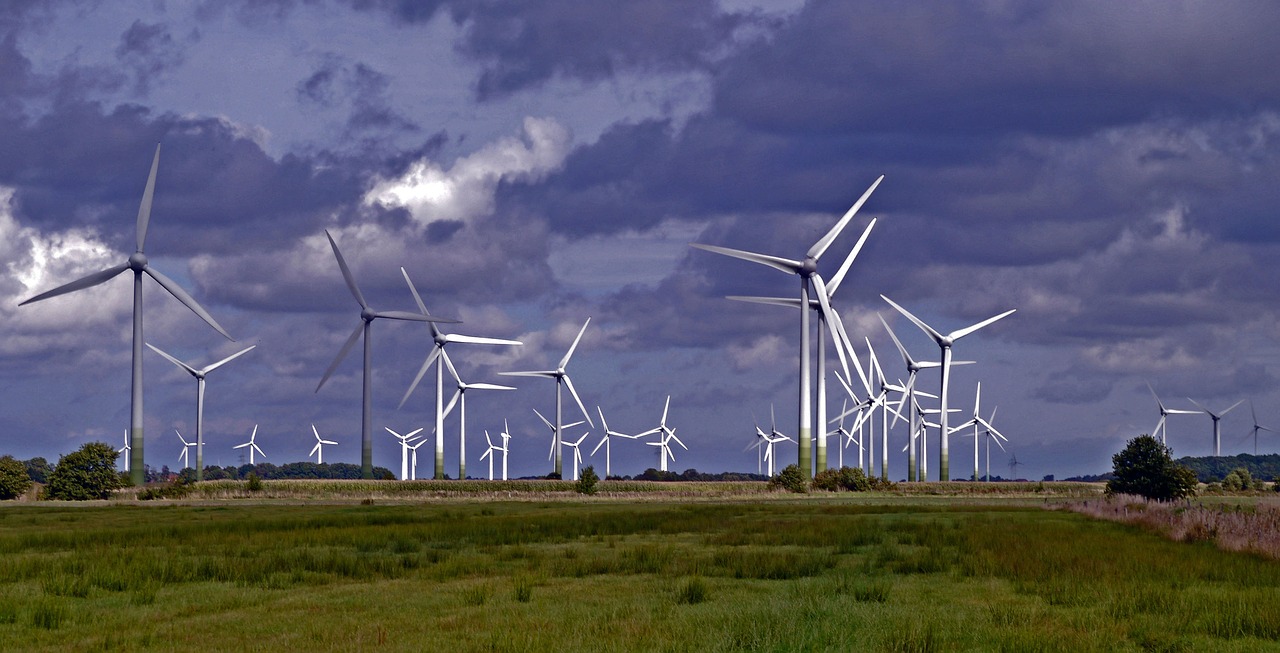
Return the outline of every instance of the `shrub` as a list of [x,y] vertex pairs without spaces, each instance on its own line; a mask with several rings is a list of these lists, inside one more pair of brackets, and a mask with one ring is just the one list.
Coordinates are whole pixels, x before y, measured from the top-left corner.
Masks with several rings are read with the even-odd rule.
[[1113,456],[1114,478],[1108,481],[1106,491],[1109,495],[1120,494],[1132,494],[1159,501],[1170,501],[1194,495],[1197,482],[1195,474],[1191,469],[1173,462],[1170,449],[1151,435],[1140,435],[1130,440],[1122,451]]
[[597,485],[599,478],[595,471],[593,466],[588,466],[581,470],[580,477],[575,486],[575,490],[581,494],[594,495],[597,490]]
[[0,500],[9,500],[19,498],[29,490],[32,484],[25,464],[9,455],[0,457]]
[[881,489],[884,482],[877,478],[873,480],[868,478],[860,468],[853,468],[846,466],[841,468],[824,470],[815,475],[813,481],[813,488],[828,491],[848,491],[859,492],[873,489]]
[[808,483],[804,477],[799,467],[795,463],[787,466],[777,475],[770,479],[769,484],[769,488],[781,488],[794,493],[804,493],[808,491]]
[[705,582],[699,577],[693,577],[682,586],[677,593],[677,603],[682,604],[697,604],[707,601],[710,597],[710,592],[708,587]]
[[260,492],[263,488],[263,484],[256,472],[250,471],[247,476],[247,490],[250,492]]
[[109,445],[98,442],[85,443],[78,451],[61,456],[54,470],[49,474],[45,494],[48,498],[66,500],[107,499],[115,489],[121,487],[119,475],[115,469],[118,452]]
[[1261,482],[1253,478],[1249,470],[1243,467],[1239,467],[1228,473],[1221,483],[1225,490],[1234,492],[1260,490],[1261,488]]
[[37,456],[24,462],[27,473],[31,480],[36,483],[46,483],[48,474],[53,470],[45,458]]

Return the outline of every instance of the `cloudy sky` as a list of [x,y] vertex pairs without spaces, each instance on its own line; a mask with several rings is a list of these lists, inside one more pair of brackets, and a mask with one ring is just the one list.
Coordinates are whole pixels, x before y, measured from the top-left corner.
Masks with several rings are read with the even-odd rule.
[[[341,444],[325,458],[359,463],[360,361],[357,350],[318,394],[315,386],[359,318],[323,233],[334,234],[372,306],[389,311],[414,307],[398,268],[406,267],[433,313],[464,320],[453,332],[523,339],[524,347],[452,349],[465,381],[502,382],[497,371],[553,367],[589,315],[593,320],[568,370],[589,406],[601,405],[615,430],[652,428],[672,394],[671,422],[690,451],[678,451],[674,469],[755,471],[752,420],[776,406],[780,429],[794,433],[799,318],[791,309],[727,302],[725,294],[796,295],[795,277],[687,247],[691,240],[799,258],[881,173],[886,179],[819,266],[830,277],[872,216],[879,221],[836,299],[853,338],[869,337],[891,377],[905,372],[875,313],[881,313],[918,358],[936,358],[937,347],[878,297],[883,293],[946,332],[1014,307],[1017,314],[961,341],[953,401],[969,411],[977,381],[1028,477],[1103,472],[1126,438],[1152,430],[1158,417],[1147,380],[1172,407],[1191,407],[1188,396],[1217,409],[1252,398],[1260,423],[1280,428],[1280,333],[1277,329],[1280,179],[1280,7],[1254,2],[963,2],[920,6],[832,1],[681,0],[625,3],[342,0],[215,2],[17,0],[0,6],[0,451],[53,459],[92,439],[118,444],[128,424],[130,297],[128,274],[86,291],[18,308],[24,298],[124,260],[133,250],[135,216],[155,145],[163,145],[147,251],[154,265],[185,286],[238,340],[226,341],[153,283],[145,289],[146,340],[200,367],[254,343],[257,349],[209,376],[206,462],[238,464],[238,444],[255,425],[270,462],[302,461],[313,443],[310,424]],[[374,323],[375,463],[398,470],[398,449],[381,428],[431,427],[429,386],[395,409],[430,345],[423,325]],[[554,410],[552,383],[522,378],[517,391],[470,396],[468,472],[480,474],[484,435],[511,421],[513,475],[546,473],[547,434],[530,409]],[[146,359],[147,463],[177,466],[177,429],[193,431],[195,381],[150,351]],[[1211,454],[1210,418],[1186,415],[1169,423],[1174,455]],[[1253,452],[1248,402],[1223,419],[1224,451]],[[614,449],[614,471],[634,474],[657,464],[652,447],[623,442]],[[964,476],[970,439],[953,439],[953,475]],[[456,475],[456,422],[450,421],[446,461]],[[890,473],[905,476],[898,431]],[[1264,432],[1260,450],[1273,453],[1280,442]]]

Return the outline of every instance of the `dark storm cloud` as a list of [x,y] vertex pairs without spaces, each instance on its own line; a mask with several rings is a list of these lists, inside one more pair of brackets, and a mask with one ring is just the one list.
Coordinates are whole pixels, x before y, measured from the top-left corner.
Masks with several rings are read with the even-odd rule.
[[557,77],[596,83],[624,72],[660,73],[705,68],[722,55],[738,28],[764,22],[759,16],[725,14],[716,1],[596,3],[567,0],[539,0],[535,2],[498,3],[458,0],[435,3],[398,0],[351,0],[356,9],[385,11],[399,21],[415,23],[431,20],[439,10],[446,7],[453,21],[465,27],[466,32],[457,50],[485,66],[475,88],[480,100],[498,99],[523,90],[533,89]]
[[363,63],[351,63],[336,55],[328,55],[312,75],[296,84],[295,94],[300,103],[325,108],[347,106],[349,111],[346,123],[347,135],[352,138],[376,138],[377,134],[410,133],[421,131],[418,125],[392,108],[390,97],[391,80],[388,76]]
[[181,66],[185,59],[184,44],[177,42],[164,24],[149,24],[136,19],[121,36],[115,54],[119,62],[133,72],[133,85],[135,94],[145,96],[155,79],[168,70]]

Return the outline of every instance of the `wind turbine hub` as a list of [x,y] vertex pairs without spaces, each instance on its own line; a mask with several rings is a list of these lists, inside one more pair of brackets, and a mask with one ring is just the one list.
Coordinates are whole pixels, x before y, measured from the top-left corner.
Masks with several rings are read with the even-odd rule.
[[948,336],[944,336],[940,342],[940,346],[945,349],[950,349],[954,343],[954,339]]
[[811,257],[806,257],[802,265],[802,268],[800,274],[807,279],[817,273],[817,261]]
[[360,315],[362,320],[366,322],[371,322],[376,316],[376,312],[369,308],[363,308]]
[[135,272],[141,272],[146,268],[148,261],[146,256],[141,251],[137,251],[129,257],[128,262],[129,268]]

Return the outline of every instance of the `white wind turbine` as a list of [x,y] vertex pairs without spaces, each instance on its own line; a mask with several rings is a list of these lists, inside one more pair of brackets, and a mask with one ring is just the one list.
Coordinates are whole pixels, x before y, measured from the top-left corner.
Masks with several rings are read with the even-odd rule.
[[160,150],[157,146],[139,209],[136,224],[136,250],[125,263],[97,272],[24,300],[20,306],[98,285],[126,271],[132,271],[134,276],[132,326],[132,373],[130,437],[131,443],[129,450],[132,461],[126,468],[131,471],[131,479],[135,485],[142,486],[145,480],[143,421],[143,351],[142,278],[145,273],[218,332],[230,340],[234,340],[199,303],[177,284],[150,264],[144,250],[154,193]]
[[[829,306],[829,297],[824,281],[817,271],[817,265],[820,258],[839,235],[883,179],[883,174],[871,186],[831,229],[808,250],[803,261],[799,261],[723,247],[693,243],[692,247],[768,266],[783,272],[799,275],[801,281],[800,306],[810,306],[810,282],[815,286],[817,298],[822,305],[822,312],[829,317],[835,313]],[[809,311],[801,310],[800,374],[798,400],[799,465],[805,478],[811,478],[813,469],[811,409],[813,405],[810,386],[810,344]],[[833,326],[840,330],[839,321],[833,320]]]
[[[554,370],[509,372],[500,372],[499,374],[509,376],[520,376],[550,378],[556,380],[556,421],[552,429],[554,433],[553,451],[554,455],[554,464],[553,473],[558,477],[562,478],[562,457],[561,446],[563,429],[568,427],[563,425],[562,388],[566,386],[587,421],[594,429],[594,425],[566,370],[566,367],[592,318],[588,317],[565,355]],[[539,414],[546,423],[551,426],[547,420]]]
[[668,394],[659,426],[639,434],[634,437],[639,438],[654,434],[659,434],[659,442],[650,442],[645,444],[659,447],[660,459],[660,471],[667,471],[667,458],[674,462],[674,454],[669,444],[672,439],[687,451],[687,447],[675,434],[675,429],[670,427],[666,424],[670,403],[670,396]]
[[401,442],[402,462],[400,480],[407,480],[409,477],[409,469],[410,449],[409,442],[414,439],[417,434],[421,432],[424,428],[419,428],[407,434],[401,434],[387,427],[383,428]]
[[317,394],[363,333],[363,388],[362,401],[361,454],[362,478],[372,479],[372,376],[371,367],[372,336],[371,327],[373,320],[380,318],[421,322],[443,322],[456,323],[457,321],[404,311],[376,311],[368,305],[334,239],[327,230],[325,232],[346,283],[361,308],[360,318],[361,322],[344,344],[316,387]]
[[[440,480],[444,478],[444,431],[443,422],[447,411],[443,407],[443,368],[438,360],[445,353],[446,345],[454,343],[516,346],[524,344],[521,341],[495,338],[443,333],[433,322],[430,326],[433,340],[432,350],[427,356],[414,379],[402,398],[400,405],[402,407],[432,365],[436,364],[435,410],[435,459],[434,478]],[[403,267],[401,271],[419,309],[422,315],[430,315],[419,293]],[[465,444],[460,452],[460,479],[465,479]],[[453,376],[457,379],[456,370]]]
[[1170,409],[1165,406],[1154,391],[1149,382],[1146,383],[1159,408],[1160,416],[1158,423],[1152,433],[1153,437],[1160,437],[1162,444],[1167,444],[1167,416],[1173,414],[1198,414],[1202,411],[1197,411],[1181,409]]
[[775,450],[775,445],[781,442],[788,441],[796,442],[789,436],[788,436],[777,430],[773,407],[771,405],[771,431],[769,435],[765,437],[766,445],[766,449],[764,457],[768,465],[768,474],[771,478],[774,475],[776,457]]
[[565,429],[576,427],[586,422],[582,420],[562,425],[559,429],[537,410],[533,408],[533,411],[548,428],[553,435],[550,448],[549,449],[548,460],[552,460],[559,448],[560,441],[557,434]]
[[327,444],[336,446],[336,441],[325,440],[320,437],[314,423],[312,429],[316,440],[316,444],[308,455],[317,455],[317,465],[323,464],[322,446]]
[[456,403],[460,410],[459,445],[459,480],[466,480],[466,392],[473,389],[478,390],[515,390],[515,387],[488,383],[466,383],[462,381],[447,352],[441,349],[441,358],[444,362],[457,383],[457,389],[444,411],[445,415],[450,414]]
[[[1000,439],[1007,440],[989,421],[981,416],[980,411],[981,383],[979,382],[976,390],[973,416],[968,420],[960,425],[952,428],[952,433],[957,432],[973,425],[974,449],[974,470],[972,480],[977,482],[980,478],[979,457],[979,427],[984,428],[989,434],[993,434]],[[988,471],[989,469],[989,442],[988,444]]]
[[130,457],[129,452],[131,448],[129,440],[129,431],[127,428],[124,432],[124,446],[116,451],[124,454],[123,471],[128,472],[130,471]]
[[[916,361],[905,348],[881,315],[877,313],[879,319],[900,353],[908,372],[908,378],[905,386],[904,401],[910,409],[909,416],[909,432],[911,436],[909,440],[908,469],[908,482],[917,481],[919,468],[917,458],[916,435],[918,431],[915,391],[915,384],[918,370],[941,366],[939,362]],[[900,414],[902,403],[898,406]]]
[[408,446],[410,453],[410,459],[409,480],[416,480],[417,454],[418,449],[430,440],[429,438],[420,439],[416,444]]
[[[864,230],[861,236],[837,272],[825,286],[824,295],[810,300],[809,305],[818,315],[817,346],[817,424],[821,430],[817,443],[816,465],[819,471],[827,468],[826,437],[831,434],[824,431],[827,423],[826,388],[826,365],[825,340],[826,324],[830,322],[832,340],[846,378],[851,376],[845,352],[853,349],[839,313],[833,308],[834,296],[876,223],[874,217]],[[802,300],[791,298],[728,296],[732,300],[800,308]],[[855,354],[853,362],[866,387],[867,377]],[[819,275],[815,279],[821,280]]]
[[606,479],[612,476],[611,471],[611,438],[615,436],[630,439],[638,439],[643,435],[631,435],[611,430],[608,426],[600,406],[597,406],[598,413],[602,423],[602,429],[606,432],[601,440],[590,453],[591,457],[595,455],[602,445],[605,447],[606,455]]
[[1277,432],[1270,428],[1260,425],[1258,422],[1255,409],[1252,400],[1250,400],[1250,404],[1253,423],[1252,434],[1254,440],[1255,450],[1254,455],[1257,456],[1258,446],[1258,435],[1259,431],[1265,431],[1273,433]]
[[573,449],[573,471],[571,480],[575,481],[579,480],[579,471],[582,460],[582,456],[580,451],[579,446],[590,432],[583,434],[577,441],[573,442],[563,441],[563,446]]
[[179,458],[183,466],[183,468],[190,467],[189,460],[189,449],[197,445],[195,442],[190,442],[186,441],[179,431],[175,428],[175,433],[183,444]]
[[185,370],[197,380],[196,431],[195,440],[197,457],[196,470],[196,482],[203,481],[203,426],[205,383],[206,375],[227,363],[255,348],[257,345],[252,345],[219,361],[200,369],[197,369],[150,344],[146,343],[148,347],[178,367]]
[[941,481],[950,481],[949,468],[948,394],[952,359],[952,345],[959,339],[1014,313],[1015,308],[962,329],[957,330],[944,335],[937,331],[885,296],[881,295],[884,300],[915,324],[932,339],[941,349],[940,421],[939,477]]
[[254,455],[255,451],[265,458],[265,454],[256,443],[256,432],[259,426],[255,424],[249,440],[245,443],[232,447],[235,449],[248,448],[249,458],[249,464],[252,465],[256,464],[255,462]]
[[1213,434],[1214,456],[1221,456],[1221,438],[1220,421],[1222,417],[1245,401],[1243,399],[1238,401],[1228,408],[1216,414],[1192,399],[1188,398],[1193,404],[1202,409],[1203,412],[1211,417],[1213,424]]
[[486,428],[484,432],[488,446],[486,450],[480,457],[481,461],[488,457],[488,464],[489,468],[488,479],[493,481],[494,451],[503,451],[503,448],[494,444]]

